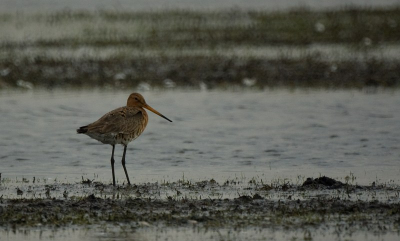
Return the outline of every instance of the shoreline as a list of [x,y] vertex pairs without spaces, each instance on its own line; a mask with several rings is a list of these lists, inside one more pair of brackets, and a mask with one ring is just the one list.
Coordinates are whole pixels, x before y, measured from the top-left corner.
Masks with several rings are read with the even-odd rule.
[[[299,228],[306,223],[310,222],[310,217],[317,226],[326,224],[324,220],[329,217],[329,222],[345,217],[353,222],[368,223],[373,227],[378,228],[376,222],[368,218],[373,217],[386,225],[394,225],[387,231],[396,230],[396,222],[400,217],[400,205],[399,200],[400,186],[396,184],[381,184],[373,182],[370,186],[362,186],[345,183],[326,177],[319,178],[308,178],[304,183],[299,185],[288,182],[265,184],[259,181],[251,180],[247,183],[239,183],[234,180],[228,180],[224,183],[218,183],[212,179],[193,183],[188,180],[180,180],[176,182],[135,184],[131,186],[121,185],[114,187],[87,179],[75,184],[52,183],[44,184],[15,184],[12,189],[8,188],[9,183],[2,181],[1,185],[2,193],[0,226],[5,227],[12,225],[17,225],[21,227],[54,226],[59,227],[73,225],[127,222],[138,222],[145,221],[174,227],[193,222],[200,223],[206,227],[217,227],[222,228],[239,226],[248,227],[281,226],[283,221],[285,226],[294,229]],[[16,192],[18,197],[14,198],[6,198],[5,192]],[[352,181],[350,177],[346,182]]]

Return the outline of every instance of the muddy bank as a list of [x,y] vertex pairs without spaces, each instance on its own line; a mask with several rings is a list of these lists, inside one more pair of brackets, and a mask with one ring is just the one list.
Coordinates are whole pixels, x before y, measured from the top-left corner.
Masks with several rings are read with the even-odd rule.
[[[0,201],[0,224],[3,228],[34,227],[42,226],[59,227],[71,225],[82,225],[112,223],[129,223],[134,226],[149,225],[161,225],[169,227],[196,225],[207,228],[241,228],[256,227],[274,229],[283,227],[290,230],[303,229],[309,227],[333,227],[350,233],[355,231],[398,232],[400,225],[400,207],[399,198],[400,186],[394,185],[373,183],[369,186],[352,185],[324,177],[315,179],[307,179],[303,184],[297,185],[290,183],[265,184],[252,182],[242,185],[228,181],[220,185],[213,180],[194,183],[187,181],[160,184],[151,183],[113,188],[112,186],[86,180],[76,184],[53,184],[35,186],[19,184],[18,189],[10,188],[3,182],[1,188],[3,195]],[[25,192],[43,192],[43,198],[26,198]],[[19,192],[18,198],[5,198],[6,192]],[[227,197],[226,193],[237,193]],[[220,197],[215,197],[214,193],[219,193]]]
[[12,60],[0,62],[0,69],[2,73],[0,80],[0,87],[7,88],[32,88],[36,87],[47,88],[76,87],[106,87],[118,89],[125,88],[172,88],[179,87],[202,88],[230,88],[235,86],[249,88],[292,87],[358,88],[369,87],[400,87],[400,61],[372,59],[334,62],[324,60],[316,56],[308,56],[298,59],[285,58],[270,60],[259,58],[242,58],[215,56],[216,57],[193,56],[191,57],[148,57],[132,59],[90,60],[55,60],[38,58],[21,60],[16,62]]

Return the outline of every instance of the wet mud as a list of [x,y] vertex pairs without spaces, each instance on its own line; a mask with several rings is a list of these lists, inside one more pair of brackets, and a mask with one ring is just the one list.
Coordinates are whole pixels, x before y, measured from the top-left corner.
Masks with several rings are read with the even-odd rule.
[[221,183],[211,180],[196,182],[181,180],[169,183],[148,183],[129,186],[121,185],[117,187],[85,179],[81,183],[71,184],[58,183],[43,185],[36,185],[32,182],[18,183],[3,180],[0,189],[2,194],[0,198],[0,226],[4,229],[47,227],[59,228],[74,225],[127,224],[134,228],[150,225],[167,227],[196,226],[204,228],[260,228],[296,230],[310,228],[334,228],[349,233],[363,231],[384,233],[389,232],[398,233],[400,226],[400,186],[393,184],[378,184],[374,182],[368,186],[362,186],[345,183],[326,177],[310,178],[300,184],[294,184],[286,181],[267,184],[254,180],[247,183],[241,183],[231,180]]

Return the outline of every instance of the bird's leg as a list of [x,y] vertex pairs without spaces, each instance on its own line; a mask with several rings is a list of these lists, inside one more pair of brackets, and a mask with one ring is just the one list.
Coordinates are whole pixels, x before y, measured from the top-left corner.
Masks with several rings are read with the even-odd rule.
[[113,149],[112,147],[111,163],[112,170],[113,186],[114,186],[116,185],[115,180],[114,164],[115,163],[114,156],[115,145],[112,145]]
[[122,160],[122,165],[125,172],[128,183],[128,185],[130,185],[130,181],[129,178],[125,164],[125,160],[127,145],[124,145],[124,150]]

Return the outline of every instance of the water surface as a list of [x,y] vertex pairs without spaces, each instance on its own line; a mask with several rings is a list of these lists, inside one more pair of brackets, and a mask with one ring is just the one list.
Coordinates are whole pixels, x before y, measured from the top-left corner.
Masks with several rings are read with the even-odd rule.
[[[248,177],[256,176],[267,182],[286,178],[293,180],[303,177],[326,175],[343,181],[346,176],[354,175],[358,184],[369,184],[374,181],[399,183],[400,135],[400,115],[398,111],[400,91],[304,91],[273,90],[260,92],[248,91],[148,91],[142,92],[148,103],[174,122],[170,123],[149,112],[149,123],[143,135],[130,144],[127,151],[127,168],[133,183],[183,179],[203,180],[212,178],[221,183],[230,178],[244,176]],[[80,181],[82,176],[104,182],[111,182],[111,171],[110,164],[111,146],[103,145],[85,135],[76,134],[76,128],[94,121],[110,110],[125,105],[128,96],[131,91],[72,91],[62,91],[1,92],[0,97],[0,128],[2,132],[0,142],[1,173],[3,178],[44,178],[72,182]],[[124,183],[125,177],[120,162],[123,148],[119,145],[116,149],[116,177],[119,184]]]

